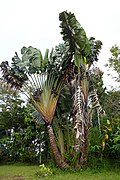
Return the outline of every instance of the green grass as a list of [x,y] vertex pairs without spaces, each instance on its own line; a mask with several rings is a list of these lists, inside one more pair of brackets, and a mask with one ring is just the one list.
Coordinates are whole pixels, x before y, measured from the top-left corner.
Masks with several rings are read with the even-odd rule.
[[54,173],[54,174],[47,177],[41,177],[39,178],[35,176],[35,174],[39,169],[40,168],[36,165],[15,164],[14,164],[12,165],[0,165],[0,180],[44,180],[42,179],[47,180],[119,180],[120,178],[120,169],[118,168],[106,168],[94,169],[88,168],[85,170],[80,170],[75,172],[71,171],[63,171],[59,169],[56,168],[52,169]]

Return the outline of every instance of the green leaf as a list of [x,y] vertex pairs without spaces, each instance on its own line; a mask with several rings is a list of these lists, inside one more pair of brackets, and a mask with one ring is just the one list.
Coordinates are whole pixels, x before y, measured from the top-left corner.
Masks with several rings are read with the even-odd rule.
[[70,49],[70,50],[74,52],[76,48],[79,51],[82,56],[87,56],[89,54],[90,50],[90,45],[85,32],[83,28],[82,28],[80,24],[75,17],[71,12],[63,11],[65,12],[60,13],[59,15],[59,19],[61,22],[60,26],[62,29],[61,34],[63,35],[63,39],[66,43],[67,44],[69,45]]
[[75,65],[79,68],[80,68],[80,64],[83,64],[83,59],[81,55],[77,53],[75,53],[74,58]]

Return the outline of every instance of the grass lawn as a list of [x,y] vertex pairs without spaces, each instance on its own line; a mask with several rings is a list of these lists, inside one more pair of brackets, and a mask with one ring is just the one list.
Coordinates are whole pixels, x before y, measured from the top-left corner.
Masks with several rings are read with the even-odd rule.
[[120,169],[116,168],[112,168],[92,169],[88,168],[85,170],[80,170],[76,172],[71,171],[63,171],[59,169],[52,169],[54,173],[55,174],[46,177],[42,177],[38,178],[35,174],[39,169],[40,168],[36,165],[15,164],[14,164],[12,165],[0,165],[0,180],[44,180],[42,179],[47,180],[120,180]]

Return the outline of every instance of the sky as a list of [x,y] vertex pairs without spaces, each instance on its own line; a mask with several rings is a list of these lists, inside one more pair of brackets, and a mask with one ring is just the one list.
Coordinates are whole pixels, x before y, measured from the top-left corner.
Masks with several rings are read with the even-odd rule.
[[101,52],[99,58],[98,66],[104,71],[104,83],[108,88],[114,82],[107,75],[107,70],[104,65],[105,65],[110,57],[110,53],[109,51],[111,47],[115,44],[120,45],[120,0],[99,0],[101,1],[93,0],[0,0],[0,62],[7,60],[10,62],[16,50],[20,56],[20,51],[23,46],[31,46],[35,47],[39,49],[44,53],[46,48],[51,49],[63,41],[60,32],[59,24],[60,26],[59,17],[59,13],[66,10],[74,13],[77,19],[85,30],[88,37],[94,36],[97,40],[101,40],[103,44]]

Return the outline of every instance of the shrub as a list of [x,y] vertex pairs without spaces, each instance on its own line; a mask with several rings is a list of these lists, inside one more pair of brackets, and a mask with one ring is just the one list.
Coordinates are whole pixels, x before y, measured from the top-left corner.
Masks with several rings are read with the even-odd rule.
[[43,164],[39,165],[39,171],[37,171],[35,175],[39,177],[43,177],[48,176],[53,174],[52,170],[49,168],[48,168],[44,166],[46,165]]

